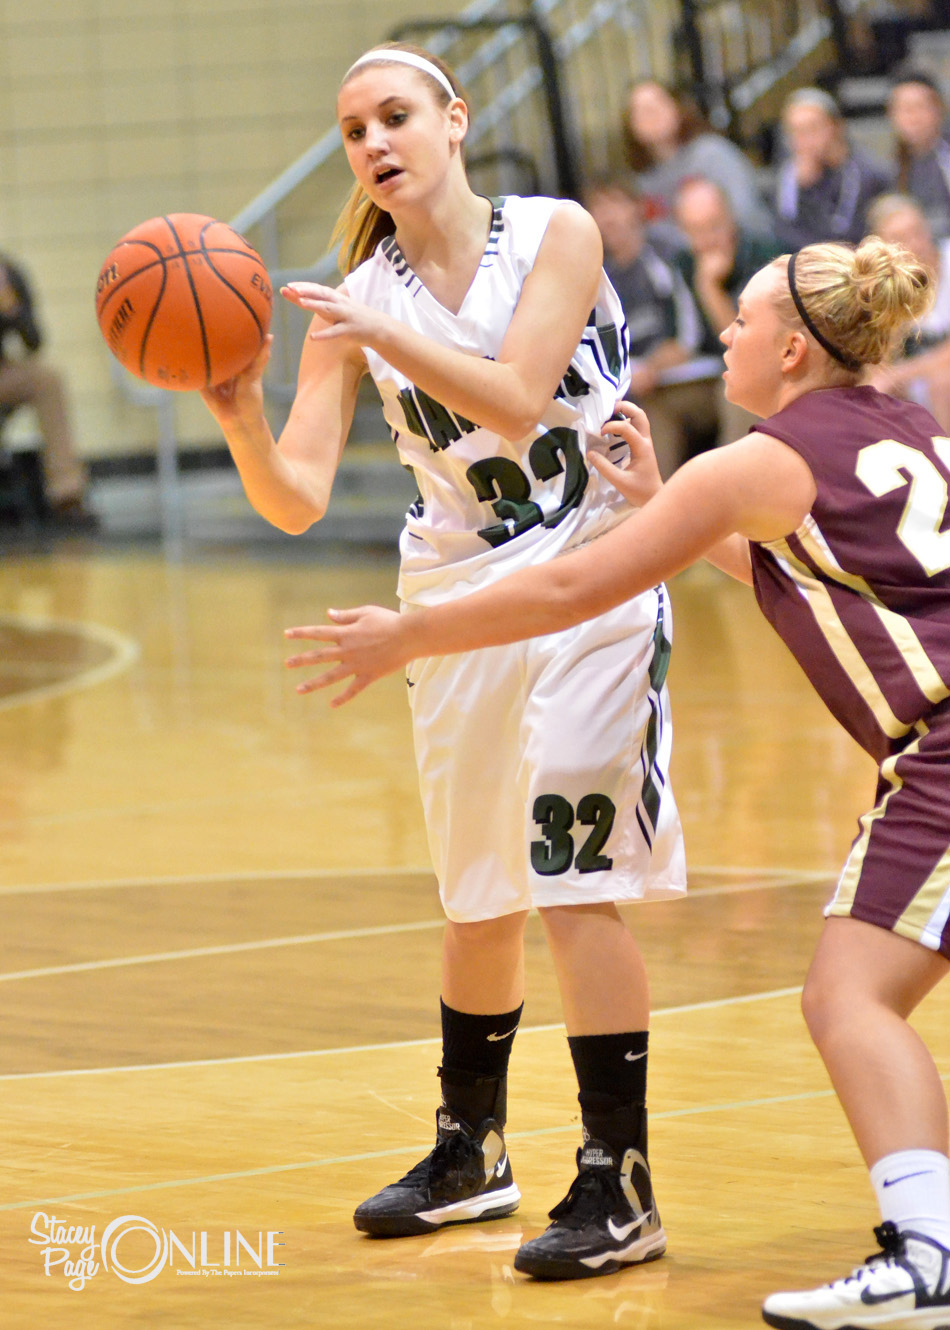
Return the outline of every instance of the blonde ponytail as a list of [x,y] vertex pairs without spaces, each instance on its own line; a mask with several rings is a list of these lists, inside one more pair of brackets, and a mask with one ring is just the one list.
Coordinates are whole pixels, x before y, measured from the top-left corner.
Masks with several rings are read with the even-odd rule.
[[344,276],[352,272],[367,258],[371,256],[382,239],[394,233],[395,224],[391,215],[374,204],[357,182],[353,187],[345,205],[335,222],[330,241],[330,248],[340,243],[339,266]]

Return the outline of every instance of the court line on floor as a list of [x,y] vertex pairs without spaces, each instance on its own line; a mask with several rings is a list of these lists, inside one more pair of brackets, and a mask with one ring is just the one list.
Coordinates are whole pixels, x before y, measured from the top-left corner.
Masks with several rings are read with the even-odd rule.
[[377,877],[433,876],[432,866],[410,866],[390,868],[384,866],[377,868],[336,868],[265,869],[205,874],[171,875],[125,879],[84,880],[62,883],[17,884],[0,887],[0,896],[28,894],[51,894],[68,891],[119,890],[184,886],[207,886],[230,883],[240,884],[273,881],[311,880],[316,881],[358,879]]
[[[395,867],[266,869],[207,874],[171,875],[128,879],[90,880],[60,883],[16,884],[0,887],[0,896],[28,894],[41,895],[67,891],[143,889],[171,886],[200,886],[230,883],[240,884],[267,881],[314,881],[360,879],[375,877],[401,878],[434,875],[430,865]],[[786,885],[786,879],[804,882],[828,880],[837,876],[838,868],[823,870],[800,870],[784,867],[741,866],[722,865],[706,866],[694,865],[690,870],[693,874],[711,876],[752,876],[765,879],[760,885]],[[741,885],[737,888],[730,887],[702,889],[702,894],[725,893],[745,888]]]
[[[298,1171],[367,1162],[409,1154],[414,1157],[431,1149],[431,1138],[426,1141],[378,1151],[277,1165],[217,1174],[147,1183],[119,1188],[0,1204],[0,1212],[41,1209],[50,1206],[194,1186],[202,1186]],[[650,1122],[722,1112],[734,1112],[745,1109],[766,1108],[785,1104],[834,1098],[835,1093],[832,1088],[792,1094],[694,1106],[651,1113]],[[577,1135],[580,1126],[574,1122],[561,1126],[506,1133],[508,1141],[533,1139],[570,1133]]]
[[224,955],[285,947],[399,934],[443,928],[444,918],[408,923],[385,925],[226,944],[183,950],[82,962],[15,972],[0,973],[0,983],[60,976],[71,974]]
[[[24,981],[152,964],[171,963],[187,960],[229,955],[294,946],[310,945],[439,929],[445,925],[442,917],[436,919],[349,929],[345,929],[176,950],[92,960],[11,972],[0,972],[0,983]],[[803,875],[789,874],[762,881],[751,881],[695,890],[693,900],[759,890],[769,890],[812,883]],[[817,874],[812,881],[828,881],[828,874]]]
[[[73,1068],[44,1071],[0,1074],[0,1083],[42,1079],[65,1079],[97,1075],[226,1066],[254,1063],[286,1061],[297,1058],[318,1058],[441,1045],[440,1036],[419,1039],[350,1046],[204,1059],[185,1060],[146,1064],[135,1064],[88,1068]],[[740,995],[656,1009],[651,1014],[655,1018],[745,1004],[797,995],[801,993],[801,985],[757,993]],[[564,1022],[519,1027],[519,1037],[532,1034],[564,1031]]]
[[140,657],[140,646],[135,640],[111,628],[93,623],[40,616],[13,614],[0,614],[0,623],[35,631],[68,630],[80,637],[108,647],[115,653],[110,659],[56,682],[27,688],[0,699],[0,712],[90,688],[128,669]]

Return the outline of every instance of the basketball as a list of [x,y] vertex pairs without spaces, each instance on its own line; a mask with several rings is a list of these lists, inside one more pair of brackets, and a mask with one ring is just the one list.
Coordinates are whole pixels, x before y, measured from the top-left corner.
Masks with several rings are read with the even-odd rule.
[[100,329],[111,352],[128,371],[156,386],[182,391],[214,387],[241,372],[256,355],[267,332],[272,312],[272,287],[264,263],[252,246],[226,224],[205,215],[181,213],[149,219],[130,231],[112,249],[100,271],[96,293],[96,312]]

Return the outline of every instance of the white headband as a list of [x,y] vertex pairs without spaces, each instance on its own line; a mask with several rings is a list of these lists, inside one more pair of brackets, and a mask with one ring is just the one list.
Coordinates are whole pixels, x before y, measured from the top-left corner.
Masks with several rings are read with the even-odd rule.
[[438,82],[453,100],[459,96],[443,72],[432,62],[412,52],[395,49],[375,49],[362,56],[352,65],[344,77],[344,83],[351,74],[365,64],[386,61],[400,63],[413,67],[427,74]]

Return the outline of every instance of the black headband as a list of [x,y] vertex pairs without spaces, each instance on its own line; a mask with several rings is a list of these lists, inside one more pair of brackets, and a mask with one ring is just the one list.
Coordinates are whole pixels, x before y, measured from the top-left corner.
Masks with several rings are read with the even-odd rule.
[[840,350],[821,333],[807,312],[796,285],[794,276],[796,253],[789,256],[787,275],[791,295],[798,313],[806,327],[820,345],[837,361],[850,371],[855,372],[861,368],[863,362]]

